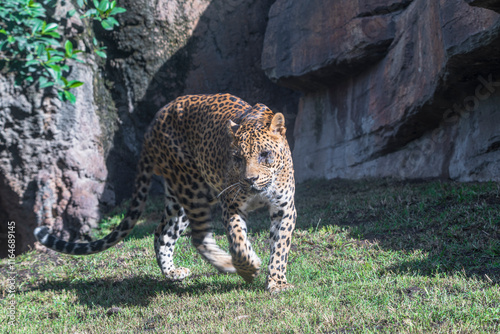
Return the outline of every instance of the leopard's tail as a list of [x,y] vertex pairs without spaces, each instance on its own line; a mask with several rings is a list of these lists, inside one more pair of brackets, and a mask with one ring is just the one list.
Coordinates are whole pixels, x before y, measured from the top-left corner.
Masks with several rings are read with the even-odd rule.
[[68,254],[79,255],[86,255],[101,252],[115,245],[129,235],[143,211],[145,205],[151,182],[153,171],[150,158],[142,156],[139,162],[138,171],[135,182],[135,189],[130,206],[125,217],[113,231],[103,238],[98,240],[86,243],[77,243],[64,241],[50,234],[48,226],[42,226],[38,227],[34,230],[34,234],[37,240],[45,246],[56,251]]

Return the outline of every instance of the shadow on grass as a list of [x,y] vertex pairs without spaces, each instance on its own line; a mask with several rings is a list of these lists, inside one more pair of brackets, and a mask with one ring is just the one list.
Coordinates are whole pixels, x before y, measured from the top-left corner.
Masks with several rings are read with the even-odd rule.
[[257,284],[248,284],[241,282],[201,282],[195,278],[202,276],[212,276],[218,274],[208,274],[195,276],[194,275],[182,282],[171,282],[155,277],[143,275],[136,275],[126,278],[120,279],[112,278],[98,279],[84,282],[62,281],[49,282],[39,284],[35,287],[28,289],[28,291],[73,291],[78,297],[79,304],[84,304],[91,308],[99,307],[108,308],[132,305],[139,306],[148,306],[153,298],[160,294],[165,294],[174,295],[182,298],[184,296],[196,296],[208,294],[219,294],[233,291],[244,284],[246,290],[253,289],[260,290],[263,288]]
[[334,225],[347,229],[351,238],[363,241],[375,242],[382,250],[400,252],[415,260],[404,261],[386,268],[380,274],[392,272],[415,275],[432,276],[441,273],[465,275],[495,284],[500,283],[500,186],[496,183],[464,183],[433,181],[406,182],[386,180],[374,180],[354,181],[336,180],[326,181],[322,180],[299,186],[296,199],[299,215],[297,228],[311,229],[319,226]]

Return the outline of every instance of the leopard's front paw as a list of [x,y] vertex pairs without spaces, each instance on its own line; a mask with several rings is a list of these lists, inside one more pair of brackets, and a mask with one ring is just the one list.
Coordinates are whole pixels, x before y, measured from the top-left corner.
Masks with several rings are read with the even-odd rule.
[[170,271],[167,273],[165,273],[165,277],[170,281],[181,281],[191,275],[190,270],[187,268],[180,267]]
[[261,260],[259,258],[255,258],[250,264],[238,264],[233,262],[233,264],[236,269],[237,274],[241,276],[247,283],[251,283],[256,276],[260,273],[261,264]]
[[266,290],[272,294],[296,288],[291,284],[290,284],[285,281],[279,281],[269,280],[269,278],[268,277],[266,284]]
[[237,274],[243,278],[247,283],[251,283],[254,279],[260,272],[260,268],[248,268],[243,270],[237,269]]

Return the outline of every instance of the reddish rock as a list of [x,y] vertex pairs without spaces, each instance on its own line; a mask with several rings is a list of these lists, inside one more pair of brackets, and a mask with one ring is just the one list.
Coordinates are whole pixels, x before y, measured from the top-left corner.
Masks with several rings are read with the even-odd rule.
[[262,56],[262,67],[271,79],[283,85],[307,91],[314,90],[321,86],[329,86],[335,82],[337,77],[358,72],[384,56],[395,35],[395,25],[391,13],[398,12],[412,1],[407,0],[393,1],[370,0],[366,1],[337,1],[326,4],[323,0],[301,1],[295,2],[278,0],[272,7],[269,14],[269,22],[266,32],[264,50]]
[[[16,221],[16,248],[18,252],[27,251],[34,241],[33,230],[39,224],[51,226],[57,234],[67,237],[73,237],[96,226],[99,218],[99,199],[104,191],[107,172],[102,147],[100,142],[101,130],[95,104],[83,96],[93,96],[91,62],[86,66],[78,65],[73,68],[73,76],[88,83],[76,89],[75,93],[78,99],[75,105],[58,101],[55,96],[33,91],[29,94],[24,93],[10,81],[8,77],[0,77],[0,177],[0,239],[6,238],[6,221]],[[78,196],[80,189],[85,189],[85,196]],[[5,256],[5,248],[1,248],[0,257]],[[0,240],[0,244],[5,244],[5,240]]]
[[[263,53],[263,69],[275,82],[303,91],[295,129],[295,147],[294,151],[297,179],[328,177],[356,178],[370,176],[392,176],[408,178],[435,177],[450,177],[461,180],[500,180],[498,138],[490,123],[500,125],[499,117],[490,110],[497,102],[498,86],[487,92],[481,81],[491,75],[494,81],[500,79],[499,68],[500,16],[493,11],[469,6],[461,0],[365,1],[342,6],[339,2],[311,1],[306,11],[303,3],[278,0],[272,7]],[[475,127],[474,143],[460,130]],[[379,28],[375,34],[366,35],[366,25]],[[314,28],[316,22],[323,28],[319,34]],[[467,118],[463,117],[465,109],[469,110]],[[452,123],[449,118],[457,114]],[[477,95],[478,86],[482,95]]]

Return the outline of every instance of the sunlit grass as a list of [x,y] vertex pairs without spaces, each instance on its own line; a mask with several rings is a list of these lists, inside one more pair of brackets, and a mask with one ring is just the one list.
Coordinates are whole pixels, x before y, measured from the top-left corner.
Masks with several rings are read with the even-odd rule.
[[[290,255],[287,277],[297,288],[274,296],[264,291],[266,267],[251,285],[235,275],[221,275],[194,252],[189,235],[181,237],[176,247],[176,265],[190,267],[193,276],[180,283],[169,283],[164,280],[155,261],[152,233],[161,214],[162,200],[152,200],[148,212],[126,241],[103,253],[82,257],[30,252],[16,258],[16,327],[8,327],[6,319],[6,260],[0,261],[0,333],[166,333],[185,332],[208,333],[345,333],[372,332],[403,333],[435,332],[494,333],[500,331],[500,189],[497,183],[465,184],[446,182],[421,182],[411,184],[387,180],[349,181],[326,181],[322,180],[299,185],[296,198],[299,217]],[[268,221],[264,212],[250,216],[250,237],[264,264],[269,260]],[[118,222],[124,211],[123,207],[102,223],[97,235],[104,235]],[[216,222],[217,242],[226,250],[228,245],[220,222]]]

